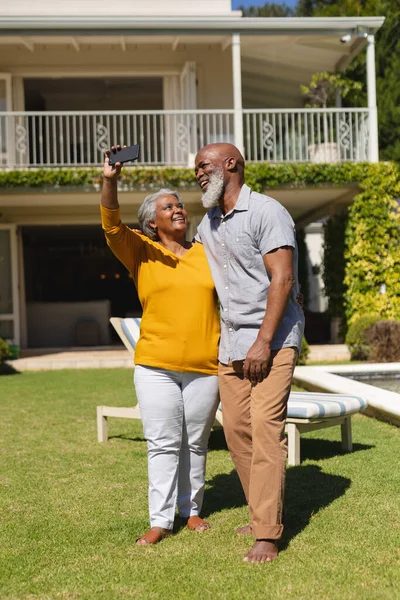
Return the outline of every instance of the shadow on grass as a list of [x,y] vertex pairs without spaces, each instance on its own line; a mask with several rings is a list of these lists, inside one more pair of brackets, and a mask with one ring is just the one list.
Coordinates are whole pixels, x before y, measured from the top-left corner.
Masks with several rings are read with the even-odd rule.
[[12,375],[21,374],[21,372],[17,370],[11,365],[8,363],[0,363],[0,376],[3,375]]
[[126,441],[141,442],[146,442],[146,440],[143,436],[141,437],[135,436],[137,437],[130,437],[129,435],[121,434],[119,435],[112,435],[108,437],[109,440],[114,439],[118,439]]
[[[286,481],[285,514],[285,527],[280,549],[285,549],[293,538],[306,528],[313,516],[343,495],[350,486],[351,480],[345,477],[324,473],[319,465],[301,465],[287,469]],[[246,502],[236,470],[232,470],[230,474],[219,474],[207,482],[209,488],[206,490],[202,515],[206,517],[221,510],[245,506]],[[317,439],[302,438],[301,445],[301,454],[303,459],[320,460],[343,454],[340,442]],[[225,437],[222,430],[215,430],[210,437],[210,451],[226,449]],[[352,452],[371,449],[375,446],[355,443]]]
[[[318,460],[330,458],[339,455],[349,454],[341,448],[341,441],[333,441],[317,438],[301,438],[301,460],[309,459],[312,460]],[[357,443],[353,443],[353,448],[352,452],[367,450],[374,448],[373,445]]]
[[209,451],[222,450],[227,450],[227,446],[223,429],[222,428],[218,428],[211,431],[208,447],[209,447]]
[[[284,520],[285,527],[280,546],[282,551],[289,545],[290,541],[306,528],[313,516],[343,495],[350,486],[351,480],[345,477],[324,473],[318,465],[307,465],[288,468],[286,482],[285,516]],[[224,509],[235,508],[247,505],[236,471],[232,470],[231,474],[219,474],[207,482],[210,488],[206,490],[202,515],[205,518]],[[246,523],[238,523],[237,526],[243,525]]]
[[[342,449],[340,441],[332,441],[320,438],[309,438],[301,437],[301,457],[302,463],[305,459],[314,460],[318,460],[330,458],[339,455],[343,455],[349,453]],[[220,450],[227,450],[227,445],[222,427],[221,429],[212,430],[209,441],[209,451]],[[374,448],[373,445],[357,443],[353,443],[353,448],[352,452],[367,450]]]
[[210,515],[225,509],[236,508],[246,505],[246,501],[239,478],[235,470],[233,470],[228,474],[218,474],[210,480],[206,481],[208,487],[205,492],[204,501],[201,516],[205,518]]
[[287,472],[286,483],[284,529],[280,547],[284,550],[293,538],[301,532],[309,523],[311,518],[323,508],[327,506],[343,495],[350,486],[351,480],[345,477],[324,473],[319,466],[315,465],[300,466],[289,468]]

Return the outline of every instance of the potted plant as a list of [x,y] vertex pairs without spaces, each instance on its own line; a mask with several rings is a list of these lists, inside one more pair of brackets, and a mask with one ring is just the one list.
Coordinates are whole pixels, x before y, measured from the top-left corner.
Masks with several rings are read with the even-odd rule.
[[313,75],[308,86],[301,85],[301,91],[306,101],[306,108],[319,108],[324,109],[322,114],[323,122],[323,143],[311,144],[308,148],[311,162],[336,162],[340,160],[340,150],[338,142],[329,137],[328,115],[325,109],[336,105],[337,94],[344,98],[352,92],[356,94],[362,90],[362,83],[345,78],[341,74],[325,72],[320,72]]

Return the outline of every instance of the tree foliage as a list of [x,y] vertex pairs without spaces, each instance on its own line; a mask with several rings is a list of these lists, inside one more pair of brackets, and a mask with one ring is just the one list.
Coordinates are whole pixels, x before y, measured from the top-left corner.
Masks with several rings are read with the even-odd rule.
[[272,2],[268,2],[261,6],[250,6],[248,7],[240,6],[238,10],[242,10],[244,16],[249,17],[285,17],[292,16],[293,12],[292,8],[283,3],[283,4]]
[[319,107],[326,108],[329,106],[335,106],[336,96],[338,91],[343,99],[352,92],[356,93],[361,91],[362,87],[361,83],[344,77],[337,73],[321,72],[313,75],[309,86],[301,85],[301,91],[307,101],[307,107]]
[[[349,217],[346,230],[346,248],[345,252],[346,266],[344,283],[346,288],[345,301],[347,321],[351,323],[361,316],[367,314],[380,314],[383,319],[400,319],[400,206],[398,198],[400,197],[400,174],[398,166],[390,163],[371,164],[367,175],[360,183],[361,192],[357,195],[349,208]],[[381,284],[385,284],[386,292],[382,293]]]
[[[293,9],[283,4],[281,15],[274,12],[278,10],[275,3],[267,3],[262,7],[250,7],[243,10],[245,16],[260,16],[269,17],[276,16],[319,17],[352,16],[385,16],[386,20],[382,28],[376,34],[376,67],[380,157],[385,160],[391,160],[400,161],[400,87],[399,83],[400,65],[400,0],[298,0],[297,4]],[[343,102],[344,106],[366,106],[366,54],[364,50],[354,58],[344,74],[345,78],[363,85],[363,92],[358,89],[351,90]]]

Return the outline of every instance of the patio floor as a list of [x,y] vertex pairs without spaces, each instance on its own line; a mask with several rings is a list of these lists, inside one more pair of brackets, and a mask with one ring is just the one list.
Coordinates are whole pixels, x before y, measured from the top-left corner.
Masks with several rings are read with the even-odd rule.
[[[119,346],[89,347],[54,348],[43,348],[25,349],[21,351],[21,358],[9,362],[17,371],[37,371],[67,369],[112,368],[131,368],[133,364],[132,358],[123,345]],[[340,361],[346,361],[351,359],[346,345],[314,345],[310,346],[309,362]]]

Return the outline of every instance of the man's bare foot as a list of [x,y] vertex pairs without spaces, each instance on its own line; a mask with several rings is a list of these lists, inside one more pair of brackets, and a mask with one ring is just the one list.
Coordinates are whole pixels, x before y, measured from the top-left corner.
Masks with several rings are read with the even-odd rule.
[[153,527],[142,536],[136,540],[136,545],[142,546],[147,545],[155,544],[159,542],[164,538],[168,536],[171,532],[171,530],[158,527]]
[[246,535],[251,534],[251,525],[249,524],[236,529],[235,533],[239,535]]
[[195,531],[199,532],[203,532],[209,529],[210,529],[210,524],[198,516],[193,516],[188,518],[187,523],[187,527],[192,530]]
[[278,548],[275,540],[261,539],[257,539],[254,544],[252,548],[243,560],[247,562],[258,563],[270,562],[278,557]]

